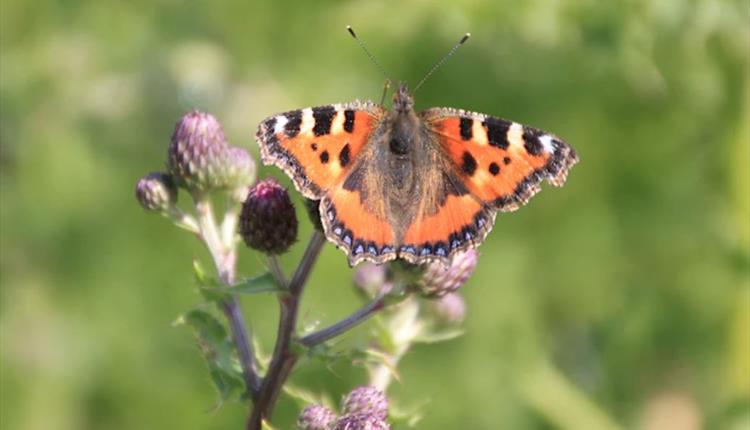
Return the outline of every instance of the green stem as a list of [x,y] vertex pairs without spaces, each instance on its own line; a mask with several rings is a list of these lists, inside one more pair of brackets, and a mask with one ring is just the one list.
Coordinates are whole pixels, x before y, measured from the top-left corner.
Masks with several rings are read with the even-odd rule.
[[[220,279],[224,285],[230,286],[234,285],[236,274],[236,245],[234,241],[234,234],[228,235],[221,235],[215,220],[210,200],[205,196],[194,196],[200,231],[200,236],[206,245],[213,258]],[[258,376],[257,365],[253,349],[249,339],[243,314],[237,296],[234,294],[220,303],[220,307],[228,321],[248,392],[252,399],[256,399],[261,385],[260,377]],[[229,242],[222,240],[228,238]]]

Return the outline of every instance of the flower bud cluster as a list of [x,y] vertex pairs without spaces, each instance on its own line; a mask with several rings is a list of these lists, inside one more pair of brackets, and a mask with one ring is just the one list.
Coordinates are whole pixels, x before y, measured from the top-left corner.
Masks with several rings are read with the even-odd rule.
[[335,412],[321,405],[311,405],[306,407],[299,416],[297,425],[300,430],[390,430],[390,426],[387,421],[388,411],[388,400],[383,392],[373,386],[361,386],[353,390],[342,399],[341,406],[341,417],[337,416]]
[[419,283],[420,292],[427,297],[440,297],[456,291],[468,280],[476,268],[478,256],[478,253],[474,248],[466,251],[456,254],[447,266],[439,262],[435,262],[429,263],[424,266],[424,272]]
[[255,179],[255,165],[249,154],[245,149],[228,145],[222,127],[213,115],[197,111],[193,111],[183,116],[176,124],[168,151],[168,168],[178,185],[192,192],[205,192],[217,189],[233,189],[250,186]]
[[316,404],[311,404],[304,408],[298,417],[297,424],[298,428],[302,430],[330,430],[337,419],[337,416],[335,412],[322,405]]

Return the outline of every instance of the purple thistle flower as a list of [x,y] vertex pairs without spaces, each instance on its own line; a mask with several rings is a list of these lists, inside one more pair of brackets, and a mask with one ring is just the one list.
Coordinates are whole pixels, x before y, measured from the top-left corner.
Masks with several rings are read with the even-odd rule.
[[378,294],[386,280],[386,269],[384,265],[378,265],[367,262],[358,265],[353,280],[355,287],[370,297],[373,297]]
[[381,420],[385,420],[388,414],[388,401],[386,395],[380,390],[373,386],[361,386],[354,389],[342,399],[341,409],[344,414],[362,414],[375,417]]
[[439,297],[457,291],[469,278],[476,268],[478,253],[474,248],[455,255],[447,267],[439,262],[433,262],[425,265],[425,270],[419,283],[421,292],[426,296],[435,297]]
[[297,425],[300,430],[330,430],[337,418],[337,414],[329,409],[319,404],[311,404],[304,408],[300,414],[297,421]]
[[168,152],[168,168],[178,185],[192,191],[205,191],[222,186],[220,175],[223,169],[225,161],[225,153],[228,147],[223,130],[219,122],[210,114],[197,111],[192,111],[181,118],[176,124]]
[[333,430],[390,430],[390,425],[383,419],[381,419],[374,415],[370,414],[354,413],[356,414],[348,414],[343,416],[336,421]]
[[288,193],[275,179],[269,178],[259,182],[251,188],[243,205],[240,215],[240,231],[243,238],[248,247],[270,254],[276,255],[284,253],[297,239],[298,224],[295,210]]
[[177,199],[177,189],[170,175],[160,172],[152,172],[138,180],[135,191],[136,198],[144,209],[151,211],[166,211],[176,203]]
[[448,324],[457,324],[463,321],[466,310],[466,304],[461,294],[455,293],[449,293],[430,302],[431,308],[436,318],[441,322]]

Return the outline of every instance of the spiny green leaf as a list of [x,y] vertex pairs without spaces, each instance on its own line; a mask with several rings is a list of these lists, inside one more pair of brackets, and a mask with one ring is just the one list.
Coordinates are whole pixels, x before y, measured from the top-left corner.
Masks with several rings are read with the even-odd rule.
[[210,376],[219,394],[218,407],[236,392],[241,392],[244,387],[244,380],[234,355],[234,346],[232,340],[223,324],[209,312],[199,309],[193,309],[179,318],[178,322],[189,325],[194,331],[200,349],[206,361]]

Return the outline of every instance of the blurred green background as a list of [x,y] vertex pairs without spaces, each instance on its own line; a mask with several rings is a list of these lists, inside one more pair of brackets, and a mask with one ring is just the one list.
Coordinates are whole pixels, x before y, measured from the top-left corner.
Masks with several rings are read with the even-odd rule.
[[[452,106],[485,112],[549,130],[565,138],[582,158],[563,189],[546,189],[519,212],[501,215],[485,245],[475,277],[462,289],[469,305],[465,335],[454,341],[416,348],[403,360],[400,382],[392,386],[392,396],[405,406],[423,406],[422,429],[750,429],[750,81],[748,77],[750,21],[747,1],[708,0],[554,1],[273,2],[145,1],[124,2],[4,0],[0,5],[0,162],[1,194],[0,327],[2,331],[0,427],[7,429],[241,429],[247,406],[233,402],[214,412],[215,395],[190,331],[170,326],[178,315],[198,302],[190,268],[193,256],[210,262],[200,243],[159,216],[144,213],[133,197],[134,182],[143,174],[163,168],[174,122],[191,107],[213,112],[225,126],[230,142],[258,152],[253,137],[257,123],[270,114],[300,107],[379,97],[383,78],[343,29],[351,23],[392,77],[414,83],[468,30],[474,37],[422,87],[416,98],[417,108]],[[327,245],[304,298],[301,324],[333,322],[359,305],[343,253]],[[293,377],[295,382],[335,398],[366,379],[362,368],[307,361]],[[271,349],[277,316],[273,297],[245,299],[244,308],[266,351]],[[296,264],[311,226],[297,205],[302,222],[301,243],[282,259],[288,271]],[[276,413],[281,428],[290,429],[298,405],[283,398]],[[240,272],[251,275],[264,267],[257,254],[241,250]],[[289,183],[278,169],[261,170]]]

